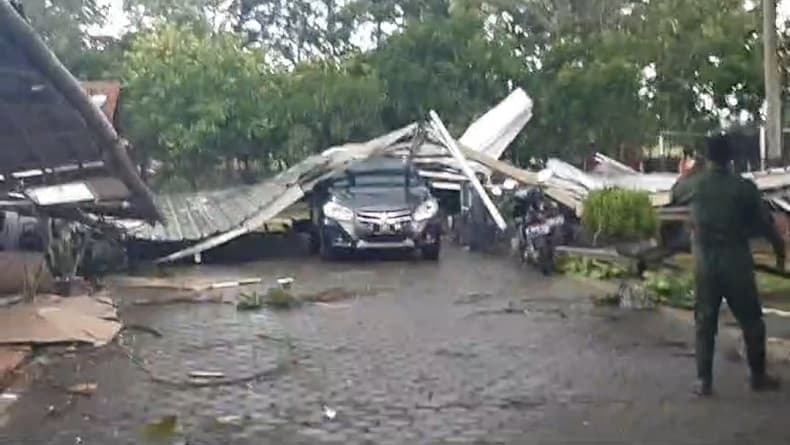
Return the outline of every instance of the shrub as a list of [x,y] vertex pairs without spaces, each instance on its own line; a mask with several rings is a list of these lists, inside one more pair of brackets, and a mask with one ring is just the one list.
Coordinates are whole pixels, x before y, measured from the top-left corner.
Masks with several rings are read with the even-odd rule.
[[630,241],[650,238],[656,235],[659,224],[658,217],[652,206],[648,193],[623,189],[611,188],[590,193],[584,204],[582,222],[585,227],[593,236],[595,240],[602,239],[617,241]]

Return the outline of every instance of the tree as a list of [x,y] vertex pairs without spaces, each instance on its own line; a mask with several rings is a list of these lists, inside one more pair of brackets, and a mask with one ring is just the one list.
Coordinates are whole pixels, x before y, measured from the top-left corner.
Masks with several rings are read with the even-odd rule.
[[620,157],[629,156],[628,151],[639,149],[653,133],[655,117],[651,117],[646,103],[640,95],[642,65],[632,57],[637,45],[629,35],[617,32],[606,32],[593,37],[588,36],[568,37],[564,42],[559,42],[543,57],[541,69],[531,74],[525,81],[530,91],[536,91],[534,117],[527,131],[525,150],[531,155],[561,155],[572,159],[587,154],[592,148]]
[[225,33],[210,34],[182,26],[166,25],[138,37],[126,55],[124,62],[125,104],[130,120],[130,132],[138,146],[142,145],[156,158],[166,162],[176,170],[187,174],[193,187],[197,187],[198,172],[213,168],[219,160],[248,155],[254,152],[258,143],[271,129],[267,117],[270,113],[263,98],[269,73],[261,52],[244,50],[238,36]]
[[44,0],[25,0],[22,4],[24,13],[49,46],[67,67],[71,67],[81,56],[83,52],[89,50],[93,41],[88,33],[90,29],[103,25],[106,19],[106,8],[100,0],[60,0],[56,1]]
[[278,89],[270,89],[271,94],[267,99],[271,104],[274,131],[269,140],[271,147],[280,147],[279,152],[267,153],[267,157],[278,159],[288,163],[299,161],[308,155],[335,145],[353,141],[363,141],[378,135],[385,130],[381,117],[386,98],[383,86],[372,66],[359,58],[354,58],[339,65],[327,62],[300,65],[292,72],[279,74]]
[[584,154],[593,147],[621,156],[653,140],[658,128],[692,131],[703,131],[719,125],[722,108],[733,117],[739,115],[742,109],[754,114],[761,103],[761,89],[758,23],[754,11],[744,10],[741,0],[701,0],[693,3],[680,0],[627,1],[599,0],[497,0],[495,32],[513,37],[518,52],[526,62],[521,79],[535,97],[535,117],[528,128],[519,148],[524,153]]
[[[755,116],[762,101],[762,77],[760,70],[759,10],[747,11],[740,0],[702,0],[691,3],[680,0],[664,0],[650,3],[638,29],[643,38],[640,48],[645,64],[654,63],[656,75],[649,85],[654,92],[653,104],[664,128],[682,130],[704,130],[719,125],[717,109],[728,108],[733,115],[742,109]],[[713,109],[703,106],[706,97],[712,101]]]
[[463,13],[452,16],[435,18],[425,22],[412,23],[403,32],[388,39],[370,58],[383,82],[387,97],[387,102],[383,110],[383,118],[386,126],[392,128],[424,118],[430,109],[436,109],[448,123],[451,130],[460,131],[475,115],[506,95],[523,66],[521,62],[515,55],[508,39],[490,39],[485,35],[483,19],[475,15]]
[[232,9],[235,15],[235,28],[237,32],[245,34],[249,44],[259,46],[267,50],[270,55],[291,68],[300,63],[330,58],[336,61],[353,49],[350,40],[353,29],[353,19],[342,0],[236,0]]
[[180,25],[198,26],[207,31],[227,28],[227,0],[123,0],[123,8],[134,28],[139,30],[153,27],[164,22]]

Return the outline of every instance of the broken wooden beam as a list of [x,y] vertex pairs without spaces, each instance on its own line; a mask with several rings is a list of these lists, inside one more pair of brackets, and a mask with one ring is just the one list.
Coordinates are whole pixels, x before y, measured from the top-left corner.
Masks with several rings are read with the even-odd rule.
[[439,134],[443,140],[443,142],[448,150],[459,164],[463,172],[472,184],[475,190],[482,200],[499,229],[503,231],[507,230],[507,224],[499,211],[490,198],[458,146],[454,138],[451,136],[436,112],[432,110],[429,112],[434,128]]

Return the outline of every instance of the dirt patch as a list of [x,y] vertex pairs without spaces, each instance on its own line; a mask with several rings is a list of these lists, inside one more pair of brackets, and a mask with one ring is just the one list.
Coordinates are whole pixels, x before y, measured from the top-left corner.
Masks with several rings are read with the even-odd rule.
[[9,382],[17,369],[29,359],[32,355],[32,351],[30,347],[24,346],[5,346],[0,348],[0,386],[5,387]]

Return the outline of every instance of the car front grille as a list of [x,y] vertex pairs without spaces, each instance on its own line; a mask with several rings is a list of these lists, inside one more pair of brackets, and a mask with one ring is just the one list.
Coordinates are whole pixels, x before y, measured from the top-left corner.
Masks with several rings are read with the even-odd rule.
[[381,235],[375,234],[377,235],[371,235],[364,238],[369,241],[378,242],[401,242],[405,240],[407,236],[403,234],[395,234]]
[[358,222],[368,224],[403,224],[411,221],[411,211],[407,209],[400,209],[402,210],[386,211],[360,211],[356,212],[356,217]]

